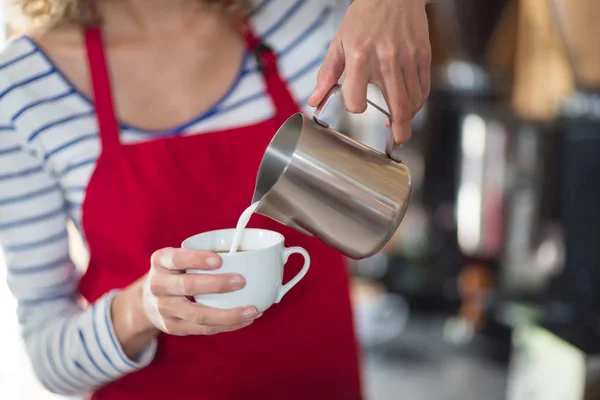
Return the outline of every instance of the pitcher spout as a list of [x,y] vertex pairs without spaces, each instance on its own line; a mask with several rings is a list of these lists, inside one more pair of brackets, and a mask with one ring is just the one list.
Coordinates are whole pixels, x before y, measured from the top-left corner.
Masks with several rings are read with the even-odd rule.
[[287,207],[280,202],[278,207],[278,202],[271,199],[269,193],[268,193],[263,196],[255,194],[253,199],[253,203],[257,201],[260,202],[255,211],[255,212],[271,219],[283,225],[287,226],[308,236],[314,236],[307,230],[299,225],[298,221],[289,216],[296,215],[292,213],[288,205]]

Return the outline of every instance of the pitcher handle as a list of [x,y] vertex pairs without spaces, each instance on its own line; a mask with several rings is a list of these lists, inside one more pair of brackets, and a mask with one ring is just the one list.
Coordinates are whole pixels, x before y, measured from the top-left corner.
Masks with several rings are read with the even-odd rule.
[[[329,124],[320,119],[321,114],[323,113],[333,97],[341,93],[341,84],[335,84],[329,91],[321,102],[316,108],[313,113],[313,118],[318,124],[328,128]],[[390,133],[386,142],[385,154],[391,159],[397,162],[401,162],[401,160],[395,156],[393,154],[396,144],[391,127],[390,129]],[[381,107],[367,98],[367,103],[385,115],[391,122],[391,115]]]

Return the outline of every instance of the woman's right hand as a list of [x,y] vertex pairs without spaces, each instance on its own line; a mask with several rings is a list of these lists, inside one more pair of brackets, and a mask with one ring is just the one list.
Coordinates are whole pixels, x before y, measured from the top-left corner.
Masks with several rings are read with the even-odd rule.
[[245,279],[240,274],[219,274],[185,273],[186,270],[216,270],[222,265],[220,255],[212,252],[178,248],[165,248],[155,252],[151,258],[151,268],[145,280],[142,291],[144,311],[154,326],[165,333],[181,336],[192,335],[210,335],[238,330],[251,324],[258,316],[257,308],[251,306],[233,309],[216,309],[192,302],[187,298],[195,295],[232,292],[244,288]]

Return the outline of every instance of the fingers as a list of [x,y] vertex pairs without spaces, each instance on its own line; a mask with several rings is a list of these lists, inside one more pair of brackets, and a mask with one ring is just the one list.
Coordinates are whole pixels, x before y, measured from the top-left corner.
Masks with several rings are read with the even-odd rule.
[[404,82],[407,92],[412,111],[412,117],[414,117],[417,113],[423,106],[423,94],[419,78],[417,69],[417,65],[411,62],[403,68],[402,72],[404,78]]
[[150,292],[155,296],[193,296],[201,294],[228,293],[243,288],[245,284],[245,279],[240,274],[198,274],[191,273],[187,274],[162,274],[158,276],[150,276]]
[[380,85],[392,117],[391,126],[395,141],[397,146],[409,140],[412,134],[412,126],[413,108],[406,89],[405,82],[399,63],[399,59],[386,61],[387,66],[382,66],[381,79],[382,83]]
[[[145,313],[157,328],[166,333],[180,335],[214,334],[240,329],[252,323],[258,316],[258,310],[253,306],[231,309],[216,309],[189,301],[186,297],[202,294],[226,293],[241,289],[246,283],[244,277],[238,274],[219,274],[201,273],[200,270],[213,270],[221,266],[221,258],[215,253],[186,249],[165,248],[154,253],[151,258],[151,267],[143,286],[142,297]],[[191,269],[198,270],[198,273],[183,273]]]
[[207,270],[214,270],[220,267],[222,262],[221,258],[216,254],[211,252],[181,248],[166,248],[156,251],[151,257],[151,265],[154,267],[161,267],[170,270],[179,272],[190,269]]
[[315,88],[308,101],[308,105],[312,107],[317,107],[331,88],[337,83],[345,68],[345,61],[344,54],[339,35],[336,36],[329,47],[327,55],[317,76],[317,83]]
[[425,63],[420,63],[417,68],[418,68],[418,75],[422,94],[422,98],[425,99],[429,96],[431,89],[430,66],[430,61]]
[[152,266],[148,278],[149,293],[154,296],[193,296],[201,294],[222,293],[231,292],[243,288],[245,284],[245,278],[238,274],[211,274],[181,273],[190,269],[203,270],[214,270],[222,264],[219,256],[211,252],[186,249],[165,248],[157,251],[151,257]]
[[346,63],[346,76],[342,85],[343,98],[345,107],[350,113],[363,113],[367,107],[366,97],[367,99],[367,91],[369,80],[369,75],[367,67],[368,61],[368,54],[358,51],[345,55],[348,59]]
[[252,324],[253,321],[235,325],[223,326],[215,326],[197,325],[188,321],[172,319],[167,322],[167,329],[169,334],[178,336],[197,335],[213,335],[221,333],[230,332],[244,328]]
[[159,301],[158,306],[160,312],[166,319],[173,318],[190,322],[197,325],[218,326],[230,326],[242,324],[252,321],[258,317],[258,310],[253,306],[229,309],[218,309],[191,302],[184,298],[176,297],[170,298],[163,298]]

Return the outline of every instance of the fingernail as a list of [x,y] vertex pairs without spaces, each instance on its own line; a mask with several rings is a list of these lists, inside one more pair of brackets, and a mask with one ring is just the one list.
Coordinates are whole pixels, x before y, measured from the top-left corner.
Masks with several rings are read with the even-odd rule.
[[229,282],[232,288],[237,289],[242,288],[244,285],[244,279],[242,276],[238,275],[233,275],[229,280]]
[[257,316],[257,312],[255,308],[254,307],[251,307],[244,309],[243,314],[244,319],[248,320],[253,319]]
[[206,260],[207,265],[212,268],[216,268],[219,267],[220,263],[220,259],[217,257],[208,257]]

